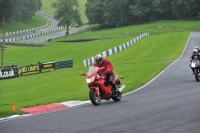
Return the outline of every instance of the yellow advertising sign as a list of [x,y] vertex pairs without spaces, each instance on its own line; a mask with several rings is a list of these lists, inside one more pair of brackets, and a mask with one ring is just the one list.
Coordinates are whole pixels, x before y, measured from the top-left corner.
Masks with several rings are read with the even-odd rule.
[[39,65],[33,65],[29,66],[24,66],[19,68],[18,71],[18,75],[21,76],[29,75],[34,74],[40,73]]

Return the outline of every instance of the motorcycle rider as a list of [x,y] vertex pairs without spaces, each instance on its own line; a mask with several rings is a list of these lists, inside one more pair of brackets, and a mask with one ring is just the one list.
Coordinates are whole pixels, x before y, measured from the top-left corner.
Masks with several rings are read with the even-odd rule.
[[111,85],[113,89],[112,93],[115,94],[116,90],[117,92],[119,88],[118,87],[115,82],[112,81],[114,81],[114,77],[113,66],[111,62],[107,59],[104,58],[101,54],[97,54],[94,58],[95,59],[95,63],[92,65],[100,68],[101,67],[105,67],[105,71],[101,73],[107,74],[106,75],[106,76],[108,83],[109,84]]
[[[194,59],[200,60],[200,54],[199,56],[198,51],[195,47],[195,49],[193,49],[193,54],[190,58],[190,61],[189,62],[191,66],[191,61]],[[193,70],[195,69],[191,68],[193,72],[195,71]]]

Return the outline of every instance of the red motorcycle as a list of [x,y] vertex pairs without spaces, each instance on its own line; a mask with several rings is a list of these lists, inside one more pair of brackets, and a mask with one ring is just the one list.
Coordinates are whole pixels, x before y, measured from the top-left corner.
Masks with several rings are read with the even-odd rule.
[[95,105],[100,105],[102,99],[104,99],[108,101],[111,97],[114,101],[120,101],[122,96],[122,91],[125,87],[125,85],[124,84],[121,88],[120,85],[120,81],[118,77],[118,75],[115,75],[114,81],[118,87],[118,90],[115,92],[113,92],[112,86],[108,84],[106,77],[107,76],[103,73],[101,72],[106,68],[101,68],[93,66],[91,66],[86,74],[84,73],[79,74],[86,77],[86,81],[90,90],[89,91],[89,95],[91,102]]

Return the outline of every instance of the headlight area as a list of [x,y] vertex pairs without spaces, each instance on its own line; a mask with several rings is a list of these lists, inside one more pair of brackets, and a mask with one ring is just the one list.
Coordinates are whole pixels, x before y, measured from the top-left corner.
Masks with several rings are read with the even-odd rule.
[[94,81],[95,76],[91,77],[93,78],[87,79],[86,77],[86,82],[89,83],[95,82]]

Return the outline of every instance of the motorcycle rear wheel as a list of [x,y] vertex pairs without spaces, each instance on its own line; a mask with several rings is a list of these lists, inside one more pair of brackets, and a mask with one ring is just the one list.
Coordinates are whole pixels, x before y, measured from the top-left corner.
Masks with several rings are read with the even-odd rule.
[[118,91],[115,97],[112,97],[112,99],[116,102],[121,100],[122,96],[122,92]]
[[90,89],[89,94],[90,99],[92,103],[96,106],[96,105],[100,105],[101,101],[101,95],[96,95],[95,93],[95,89]]
[[197,69],[195,69],[194,72],[195,78],[198,83],[199,81],[199,74]]

